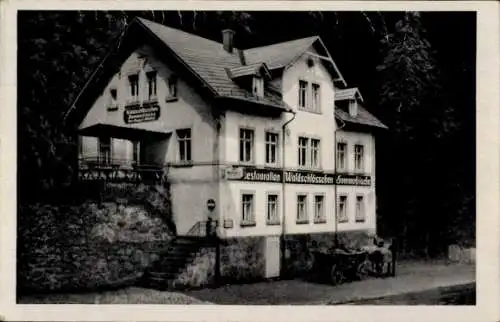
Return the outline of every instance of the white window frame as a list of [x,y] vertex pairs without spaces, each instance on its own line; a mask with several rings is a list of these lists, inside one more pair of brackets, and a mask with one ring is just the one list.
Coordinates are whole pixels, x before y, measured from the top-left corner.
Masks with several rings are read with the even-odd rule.
[[117,88],[113,87],[109,89],[109,100],[108,107],[107,105],[108,110],[117,110],[118,108],[118,99]]
[[146,72],[146,78],[148,91],[147,93],[148,97],[148,101],[152,101],[157,100],[157,72],[153,70]]
[[[311,138],[309,139],[310,145],[310,159],[309,157],[310,163],[310,167],[313,168],[321,168],[321,140],[317,138]],[[313,146],[313,142],[317,142],[317,146]]]
[[[325,200],[325,195],[326,194],[323,193],[319,194],[314,194],[314,223],[326,223],[326,219]],[[318,206],[320,203],[321,207],[320,211],[318,211]],[[317,201],[321,200],[320,201],[320,202]]]
[[98,139],[98,160],[100,165],[110,165],[112,164],[113,154],[113,138],[109,137],[103,137]]
[[[365,146],[359,143],[354,145],[354,170],[357,172],[363,172],[365,169]],[[360,152],[356,150],[358,149],[356,148],[361,148]],[[358,164],[358,158],[359,160],[359,167]]]
[[[280,208],[280,197],[279,193],[275,192],[270,192],[266,193],[266,224],[269,225],[279,225],[280,223],[280,214],[279,216]],[[274,218],[270,217],[271,205],[274,205],[274,212],[275,210]],[[270,201],[270,197],[274,197],[277,199],[274,201]]]
[[311,82],[311,109],[312,111],[320,113],[321,111],[321,86],[319,83]]
[[133,141],[132,144],[132,160],[135,165],[139,165],[140,163],[140,141]]
[[[180,162],[187,163],[191,163],[192,161],[192,132],[191,128],[185,128],[183,129],[178,129],[176,132],[177,140],[179,149],[178,150],[178,159]],[[186,134],[186,136],[183,135]]]
[[[255,160],[254,156],[255,146],[255,130],[251,128],[245,127],[239,127],[239,151],[238,159],[240,163],[247,164],[252,164]],[[246,144],[249,144],[250,150],[247,155]],[[247,133],[251,133],[250,137],[246,137]]]
[[252,94],[258,97],[264,97],[264,80],[262,77],[258,76],[254,76],[253,78],[252,85]]
[[357,196],[356,194],[355,222],[358,223],[364,223],[366,220],[366,199],[364,195],[362,194],[358,194]]
[[177,100],[178,96],[178,78],[176,75],[172,74],[167,79],[167,94],[166,101],[168,102]]
[[[301,79],[299,79],[298,86],[298,108],[302,110],[308,110],[308,92],[309,82],[305,80]],[[302,84],[306,85],[304,86],[306,87],[302,88]]]
[[[240,201],[241,209],[240,213],[241,225],[242,227],[249,226],[255,226],[256,224],[255,213],[255,192],[253,191],[242,191],[241,194]],[[246,212],[248,204],[250,206],[249,213]],[[246,200],[245,201],[246,197],[250,197],[250,200]]]
[[[348,146],[347,142],[342,141],[338,141],[340,142],[337,142],[336,155],[337,153],[336,159],[336,163],[337,161],[336,167],[338,171],[345,171],[347,168],[347,156]],[[340,144],[344,146],[344,148],[342,156],[340,155],[341,151],[339,148]]]
[[[127,79],[128,83],[128,102],[131,103],[136,103],[140,101],[140,73],[136,72],[138,73],[135,73],[129,74]],[[137,82],[133,83],[133,79]]]
[[[279,149],[280,145],[279,142],[280,136],[279,138],[279,133],[272,131],[266,131],[265,134],[265,161],[266,165],[270,165],[275,166],[279,164],[279,156],[280,158]],[[273,148],[275,153],[274,154],[275,158],[274,162],[271,158]],[[271,140],[271,138],[275,138],[275,141]]]
[[310,138],[305,136],[299,136],[298,139],[297,143],[298,149],[297,148],[298,154],[298,159],[297,159],[299,168],[300,167],[308,167],[309,163],[308,159],[309,157],[309,146]]
[[[337,219],[338,223],[348,223],[349,221],[348,208],[348,195],[346,194],[340,194],[338,198],[337,211]],[[343,205],[343,208],[340,207]]]
[[[308,194],[306,193],[297,193],[296,204],[297,209],[296,214],[296,224],[308,224],[309,222],[308,207]],[[303,204],[304,210],[302,218],[301,219],[300,205]],[[301,202],[302,197],[303,198],[303,202]]]

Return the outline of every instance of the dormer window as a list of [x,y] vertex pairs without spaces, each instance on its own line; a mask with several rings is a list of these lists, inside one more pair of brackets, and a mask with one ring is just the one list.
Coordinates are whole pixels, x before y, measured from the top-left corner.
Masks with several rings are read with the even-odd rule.
[[148,100],[151,101],[156,100],[157,96],[157,75],[156,71],[150,71],[146,73],[148,89]]
[[356,117],[358,113],[358,109],[357,102],[356,100],[350,100],[349,103],[349,115],[352,117]]
[[172,75],[168,78],[167,83],[167,94],[166,101],[168,102],[177,100],[177,77],[176,75]]
[[139,100],[139,74],[133,74],[128,76],[129,86],[129,101],[132,102],[138,102]]
[[263,97],[264,95],[264,81],[262,77],[256,76],[253,78],[252,91],[253,95],[257,96],[258,97]]

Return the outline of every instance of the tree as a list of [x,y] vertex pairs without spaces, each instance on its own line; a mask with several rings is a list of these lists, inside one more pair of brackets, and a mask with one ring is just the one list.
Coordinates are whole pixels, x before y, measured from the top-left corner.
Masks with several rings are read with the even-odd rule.
[[442,192],[447,181],[436,180],[432,178],[446,177],[449,157],[441,153],[456,129],[452,111],[442,90],[440,74],[430,43],[426,40],[421,18],[418,13],[409,12],[395,25],[395,31],[382,41],[384,46],[383,61],[378,67],[380,91],[378,113],[390,128],[391,134],[391,141],[381,153],[387,157],[382,166],[383,172],[378,175],[385,177],[385,189],[393,191],[396,195],[392,195],[391,200],[397,199],[388,209],[395,224],[394,231],[400,231],[403,240],[412,242],[407,249],[422,249],[427,256],[439,240],[436,236],[447,224],[443,206],[446,202]]

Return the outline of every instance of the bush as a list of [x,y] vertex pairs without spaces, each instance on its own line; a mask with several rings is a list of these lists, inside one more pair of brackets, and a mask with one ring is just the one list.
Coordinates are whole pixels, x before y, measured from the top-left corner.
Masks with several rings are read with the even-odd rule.
[[227,239],[228,245],[221,248],[221,276],[230,281],[239,281],[259,279],[264,276],[265,264],[265,258],[263,246],[263,237],[244,237],[240,238]]
[[174,287],[183,288],[198,287],[208,285],[213,282],[215,261],[215,252],[213,248],[203,248],[191,264],[187,265],[181,274],[177,276],[173,283]]

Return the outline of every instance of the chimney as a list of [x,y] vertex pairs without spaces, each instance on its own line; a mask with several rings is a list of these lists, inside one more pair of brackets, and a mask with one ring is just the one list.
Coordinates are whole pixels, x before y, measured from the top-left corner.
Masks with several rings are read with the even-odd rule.
[[234,42],[234,37],[235,31],[231,29],[226,29],[222,31],[223,39],[223,47],[226,52],[231,53],[233,52]]

